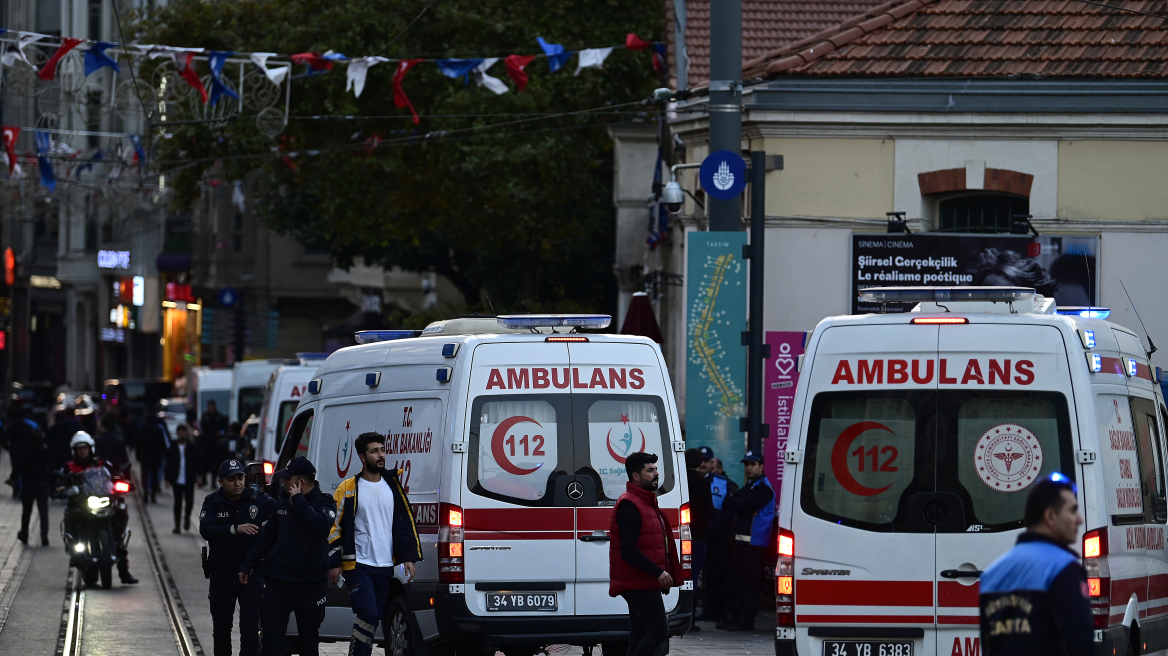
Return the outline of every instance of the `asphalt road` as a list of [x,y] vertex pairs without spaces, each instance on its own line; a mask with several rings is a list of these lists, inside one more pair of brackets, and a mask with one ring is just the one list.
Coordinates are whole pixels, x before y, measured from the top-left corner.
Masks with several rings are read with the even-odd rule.
[[[50,511],[50,547],[24,547],[15,540],[20,518],[20,503],[10,497],[9,488],[0,488],[0,570],[0,653],[27,656],[53,656],[57,655],[68,571],[59,529],[63,506],[52,503]],[[112,590],[88,590],[85,594],[81,649],[83,656],[111,656],[130,653],[147,653],[153,656],[180,656],[158,579],[151,566],[136,504],[130,504],[132,538],[129,546],[131,569],[141,582],[134,586],[124,586],[115,581]],[[161,558],[174,588],[172,594],[181,604],[189,619],[190,633],[205,654],[212,653],[212,625],[207,599],[207,586],[199,562],[200,547],[204,544],[197,532],[198,509],[208,489],[197,490],[191,530],[173,535],[172,499],[167,491],[159,495],[157,504],[143,506],[157,536]],[[670,653],[678,654],[732,655],[773,653],[773,616],[764,612],[756,622],[757,631],[733,633],[716,630],[711,623],[702,623],[702,631],[671,640]],[[322,644],[321,653],[328,656],[346,655],[348,643]],[[548,650],[553,654],[581,654],[580,648],[554,646]],[[34,514],[31,545],[39,545],[37,522]],[[238,653],[238,627],[234,628],[233,653]]]

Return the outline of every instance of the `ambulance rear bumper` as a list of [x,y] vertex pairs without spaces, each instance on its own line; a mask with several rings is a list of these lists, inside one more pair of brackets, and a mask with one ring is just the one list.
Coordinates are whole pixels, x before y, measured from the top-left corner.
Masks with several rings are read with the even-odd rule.
[[[614,641],[625,641],[629,639],[629,620],[627,615],[573,616],[546,616],[487,617],[475,615],[470,611],[463,594],[451,594],[440,591],[434,595],[434,608],[438,634],[435,643],[470,639],[489,645],[540,644],[561,644],[588,645]],[[688,631],[692,623],[693,591],[685,590],[679,592],[678,605],[667,616],[670,636],[682,635]]]

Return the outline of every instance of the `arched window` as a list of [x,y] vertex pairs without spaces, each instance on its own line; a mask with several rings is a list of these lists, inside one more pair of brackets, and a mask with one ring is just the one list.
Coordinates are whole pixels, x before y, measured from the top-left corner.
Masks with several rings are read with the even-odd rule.
[[1013,216],[1019,214],[1029,214],[1029,197],[1005,193],[979,193],[975,192],[958,194],[939,201],[938,231],[947,232],[980,233],[1009,233],[1013,222]]

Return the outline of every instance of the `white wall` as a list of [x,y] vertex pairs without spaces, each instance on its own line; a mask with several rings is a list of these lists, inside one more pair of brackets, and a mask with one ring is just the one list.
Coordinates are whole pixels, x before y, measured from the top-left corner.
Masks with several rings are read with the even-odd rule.
[[1168,306],[1164,292],[1164,281],[1159,272],[1160,264],[1168,250],[1168,234],[1148,232],[1103,232],[1101,236],[1100,256],[1098,266],[1100,273],[1100,304],[1111,309],[1110,321],[1128,328],[1143,338],[1144,333],[1120,282],[1121,278],[1152,339],[1162,349],[1151,357],[1153,365],[1168,369]]
[[899,138],[895,143],[895,179],[894,210],[907,212],[908,218],[925,218],[933,221],[932,208],[926,205],[920,191],[918,173],[967,167],[967,162],[980,162],[979,168],[1003,169],[1035,175],[1030,198],[1030,213],[1036,217],[1055,217],[1057,212],[1058,140],[933,140]]
[[844,228],[789,228],[767,226],[765,247],[766,257],[765,279],[764,330],[769,331],[810,331],[825,317],[850,313],[851,267],[850,262],[851,230]]

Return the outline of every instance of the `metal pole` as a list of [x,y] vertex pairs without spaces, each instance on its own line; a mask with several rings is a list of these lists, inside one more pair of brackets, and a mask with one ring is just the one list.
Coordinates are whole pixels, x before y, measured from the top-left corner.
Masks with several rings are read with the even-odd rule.
[[766,156],[765,151],[752,151],[750,155],[751,209],[749,252],[749,288],[748,305],[749,309],[748,382],[747,408],[748,420],[748,449],[759,454],[767,428],[763,423],[764,416],[763,409],[764,360],[768,354],[764,345],[763,311],[764,299],[765,196]]
[[[710,0],[710,73],[708,111],[710,131],[710,151],[727,150],[736,153],[741,153],[741,92],[742,50],[741,43],[742,23],[741,0]],[[709,231],[742,231],[740,199],[721,200],[708,198]]]

